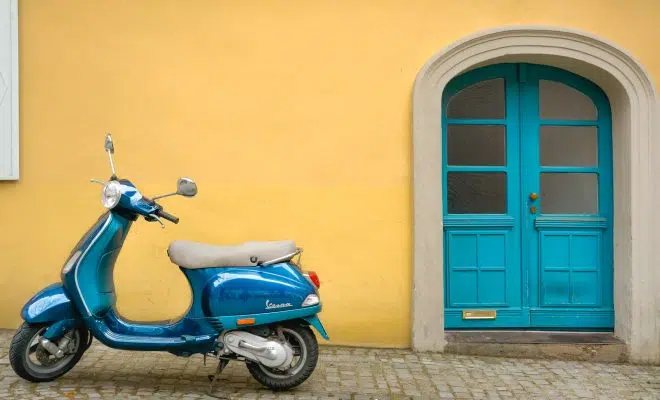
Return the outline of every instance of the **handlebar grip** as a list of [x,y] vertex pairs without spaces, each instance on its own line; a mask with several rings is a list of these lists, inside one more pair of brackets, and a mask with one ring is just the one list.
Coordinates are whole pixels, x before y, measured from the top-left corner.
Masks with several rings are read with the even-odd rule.
[[156,215],[169,221],[175,224],[178,224],[179,220],[179,218],[175,216],[164,211],[163,209],[159,209],[156,213]]

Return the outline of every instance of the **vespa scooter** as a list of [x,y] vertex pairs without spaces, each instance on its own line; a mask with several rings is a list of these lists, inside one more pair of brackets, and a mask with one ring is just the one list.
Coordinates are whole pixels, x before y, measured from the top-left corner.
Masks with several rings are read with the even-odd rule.
[[174,195],[189,197],[197,195],[196,183],[187,177],[179,179],[176,192],[150,198],[143,196],[131,181],[117,178],[113,159],[114,147],[111,135],[107,133],[104,146],[109,158],[112,174],[108,182],[92,181],[102,184],[101,201],[106,210],[74,246],[61,271],[61,282],[46,287],[29,300],[20,313],[24,322],[14,335],[9,351],[10,364],[18,376],[33,382],[51,381],[68,372],[81,358],[90,345],[93,337],[111,348],[139,351],[164,351],[183,357],[199,354],[216,358],[218,363],[215,376],[209,376],[212,384],[230,360],[244,361],[249,372],[261,384],[273,390],[287,390],[304,382],[314,371],[318,357],[318,343],[310,327],[314,327],[326,341],[328,336],[317,315],[322,309],[318,290],[321,284],[315,272],[303,270],[299,264],[301,251],[293,241],[247,242],[236,246],[218,246],[187,241],[175,241],[169,245],[167,253],[171,261],[179,267],[191,287],[192,301],[186,314],[175,322],[133,322],[122,318],[115,309],[116,298],[113,280],[113,267],[132,224],[140,217],[165,227],[164,220],[177,224],[180,219],[166,211],[155,200]]

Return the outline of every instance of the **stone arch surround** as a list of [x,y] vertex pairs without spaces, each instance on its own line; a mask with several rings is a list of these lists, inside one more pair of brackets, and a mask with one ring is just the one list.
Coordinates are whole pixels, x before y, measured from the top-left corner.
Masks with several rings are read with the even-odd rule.
[[658,136],[659,107],[657,95],[649,75],[635,59],[615,45],[593,35],[563,28],[515,26],[479,32],[456,42],[433,56],[418,73],[413,90],[413,247],[414,251],[412,345],[414,349],[422,351],[442,351],[445,345],[444,330],[443,230],[442,155],[441,99],[444,88],[452,78],[466,71],[486,65],[504,62],[528,62],[555,66],[583,76],[598,84],[607,94],[612,107],[614,174],[614,276],[615,335],[626,342],[632,362],[660,363],[660,229],[660,216],[655,212],[654,201],[660,193],[660,140]]

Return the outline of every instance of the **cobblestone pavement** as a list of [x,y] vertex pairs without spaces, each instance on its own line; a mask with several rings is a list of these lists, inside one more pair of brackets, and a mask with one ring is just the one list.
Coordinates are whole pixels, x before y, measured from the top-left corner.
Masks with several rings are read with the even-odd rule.
[[[570,362],[471,357],[439,354],[413,353],[409,351],[355,348],[323,347],[318,367],[310,379],[295,390],[283,393],[274,393],[261,387],[249,374],[244,366],[237,362],[231,363],[222,376],[213,395],[227,399],[440,399],[446,398],[469,399],[563,399],[586,398],[611,399],[660,399],[660,367]],[[213,399],[205,394],[209,386],[207,375],[213,373],[215,366],[211,361],[204,367],[201,356],[179,358],[167,354],[117,351],[95,343],[73,370],[55,382],[36,384],[29,383],[17,377],[9,365],[7,354],[12,332],[0,329],[0,399],[44,399],[49,398],[72,399],[101,398],[124,399],[179,398],[187,399],[200,398]]]

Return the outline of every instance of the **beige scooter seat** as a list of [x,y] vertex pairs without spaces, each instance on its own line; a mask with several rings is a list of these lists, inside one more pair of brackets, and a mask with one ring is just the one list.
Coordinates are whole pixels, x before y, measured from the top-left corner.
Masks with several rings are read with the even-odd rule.
[[273,261],[284,262],[291,260],[298,251],[294,241],[247,242],[233,246],[220,246],[188,241],[173,241],[167,251],[168,255],[173,263],[187,269],[194,269],[218,267],[237,267],[254,266],[268,263]]

